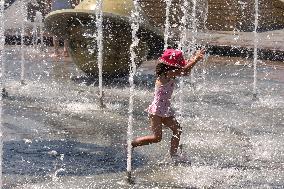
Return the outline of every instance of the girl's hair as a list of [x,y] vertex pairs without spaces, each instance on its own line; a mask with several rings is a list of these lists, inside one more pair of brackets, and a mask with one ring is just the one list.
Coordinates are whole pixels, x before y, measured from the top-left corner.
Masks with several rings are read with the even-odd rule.
[[156,76],[159,77],[165,75],[167,71],[175,70],[179,69],[176,67],[167,65],[163,63],[161,63],[159,62],[156,67]]

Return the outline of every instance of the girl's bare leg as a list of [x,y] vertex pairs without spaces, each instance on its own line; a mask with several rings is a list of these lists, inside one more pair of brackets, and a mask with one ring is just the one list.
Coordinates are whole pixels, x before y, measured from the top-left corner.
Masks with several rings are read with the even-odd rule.
[[135,138],[132,142],[132,146],[133,148],[138,146],[149,145],[147,144],[157,143],[161,141],[162,137],[162,118],[156,115],[150,115],[150,120],[151,128],[153,132],[153,134],[151,135]]
[[180,138],[182,131],[182,127],[181,129],[180,125],[175,118],[176,117],[166,117],[168,118],[163,118],[162,123],[167,127],[171,129],[173,133],[171,140],[171,142],[170,155],[173,156],[177,154],[178,146],[179,146]]

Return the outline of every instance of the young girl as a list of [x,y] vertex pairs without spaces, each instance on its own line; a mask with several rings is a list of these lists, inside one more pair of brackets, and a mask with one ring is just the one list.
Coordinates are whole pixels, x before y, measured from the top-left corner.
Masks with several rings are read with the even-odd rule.
[[175,118],[174,112],[171,106],[170,100],[173,92],[175,81],[176,76],[184,76],[189,74],[191,70],[197,62],[203,58],[205,51],[203,50],[197,51],[195,55],[189,60],[185,61],[183,56],[182,51],[174,49],[166,49],[161,57],[160,56],[159,62],[156,68],[156,75],[157,77],[155,85],[155,92],[154,99],[152,103],[147,110],[149,114],[150,123],[153,134],[151,135],[135,138],[132,142],[132,148],[136,147],[160,142],[162,138],[162,125],[164,125],[172,130],[173,134],[171,139],[171,143],[170,154],[174,162],[175,161],[182,161],[182,157],[180,157],[177,153],[178,148],[182,131],[181,127]]

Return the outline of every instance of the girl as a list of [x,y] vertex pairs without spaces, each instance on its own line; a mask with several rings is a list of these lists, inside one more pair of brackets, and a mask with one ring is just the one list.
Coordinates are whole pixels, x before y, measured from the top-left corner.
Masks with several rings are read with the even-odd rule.
[[175,80],[176,76],[184,76],[189,74],[191,70],[197,62],[203,58],[205,51],[203,50],[197,51],[195,55],[189,60],[185,61],[183,56],[182,51],[174,49],[166,49],[161,57],[160,57],[158,65],[156,67],[156,72],[157,80],[156,78],[155,88],[154,99],[152,103],[147,110],[149,114],[150,123],[153,134],[151,135],[135,138],[132,142],[132,148],[136,147],[160,142],[162,138],[162,124],[171,129],[173,133],[171,141],[170,155],[174,162],[182,161],[182,157],[180,157],[177,153],[178,148],[182,131],[181,127],[175,118],[174,112],[170,105],[171,96],[173,92]]

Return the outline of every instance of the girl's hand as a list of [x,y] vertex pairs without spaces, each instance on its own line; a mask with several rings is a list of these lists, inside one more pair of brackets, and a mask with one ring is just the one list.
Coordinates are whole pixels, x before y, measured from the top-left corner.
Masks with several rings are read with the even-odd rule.
[[203,59],[205,54],[205,49],[200,49],[202,50],[198,50],[195,54],[191,60],[191,61],[195,62],[199,62],[198,61]]
[[167,77],[169,78],[173,78],[177,76],[185,76],[189,74],[191,70],[198,61],[203,59],[205,54],[205,49],[200,49],[202,50],[198,50],[192,58],[188,61],[187,60],[187,65],[184,67],[180,69],[176,70],[172,70],[167,72]]

